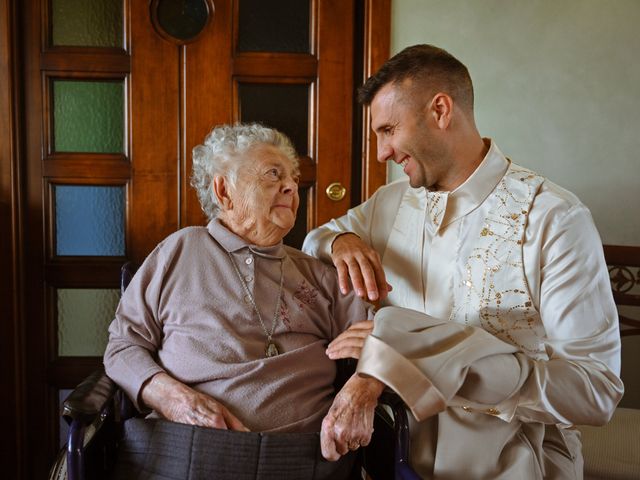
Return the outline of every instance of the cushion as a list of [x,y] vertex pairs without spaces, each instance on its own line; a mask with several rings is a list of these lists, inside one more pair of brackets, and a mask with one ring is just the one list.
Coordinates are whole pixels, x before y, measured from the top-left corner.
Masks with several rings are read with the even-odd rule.
[[640,479],[640,409],[617,408],[610,422],[606,425],[601,427],[587,426],[579,426],[582,436],[584,463],[584,480],[604,479],[608,480],[629,479]]

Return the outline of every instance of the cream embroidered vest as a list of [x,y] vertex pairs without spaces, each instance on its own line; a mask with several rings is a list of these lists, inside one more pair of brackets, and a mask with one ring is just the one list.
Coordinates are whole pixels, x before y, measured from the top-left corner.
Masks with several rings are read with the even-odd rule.
[[[532,301],[524,272],[522,244],[530,208],[544,178],[531,171],[511,163],[505,175],[484,202],[487,214],[480,232],[469,232],[469,238],[460,239],[453,276],[453,304],[449,320],[483,328],[503,340],[518,347],[530,356],[541,359],[546,357],[542,342],[545,332],[539,314]],[[391,232],[383,258],[388,280],[394,287],[386,303],[424,311],[423,299],[427,280],[423,278],[422,268],[425,242],[425,215],[429,214],[435,223],[441,221],[444,214],[424,190],[409,188],[405,194]],[[446,228],[454,228],[455,222]]]

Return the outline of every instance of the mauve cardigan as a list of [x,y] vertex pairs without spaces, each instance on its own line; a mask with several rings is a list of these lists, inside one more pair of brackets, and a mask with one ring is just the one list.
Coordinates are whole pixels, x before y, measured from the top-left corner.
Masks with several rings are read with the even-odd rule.
[[[351,294],[340,294],[335,269],[299,251],[281,244],[265,248],[250,245],[215,220],[204,227],[188,227],[169,236],[155,248],[136,273],[121,300],[109,330],[110,336],[104,359],[106,371],[138,405],[140,388],[147,379],[161,371],[223,403],[252,431],[287,431],[306,432],[319,431],[322,419],[332,403],[335,363],[325,355],[326,345],[353,322],[373,318],[372,307]],[[229,258],[230,253],[259,307],[266,329],[271,330],[280,277],[280,258],[283,262],[284,282],[280,312],[273,337],[281,352],[277,357],[265,358],[266,335]]]

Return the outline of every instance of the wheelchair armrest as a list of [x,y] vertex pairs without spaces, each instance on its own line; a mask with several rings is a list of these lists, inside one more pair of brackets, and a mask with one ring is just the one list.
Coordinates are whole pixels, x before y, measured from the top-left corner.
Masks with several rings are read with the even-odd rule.
[[[394,478],[398,480],[419,480],[420,478],[411,467],[409,463],[410,445],[410,436],[408,418],[406,407],[401,398],[395,393],[391,391],[385,390],[379,400],[379,405],[385,405],[389,406],[392,412],[393,419],[394,439],[394,455],[395,459],[394,466]],[[379,415],[384,416],[383,412],[378,411]]]
[[92,373],[76,387],[63,403],[63,416],[68,423],[77,420],[86,425],[91,423],[100,415],[113,399],[118,389],[117,385],[108,377],[103,368],[101,368]]

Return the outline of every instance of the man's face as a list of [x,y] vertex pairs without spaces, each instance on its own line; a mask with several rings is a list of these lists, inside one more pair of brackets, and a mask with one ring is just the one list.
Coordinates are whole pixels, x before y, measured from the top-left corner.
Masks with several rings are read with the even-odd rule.
[[448,151],[442,138],[442,134],[434,123],[430,102],[426,106],[423,97],[412,99],[409,88],[387,83],[376,95],[371,104],[372,128],[377,136],[378,161],[383,162],[390,160],[401,166],[405,174],[409,177],[410,185],[415,188],[424,187],[435,190],[440,189],[441,182],[445,179],[450,166]]

